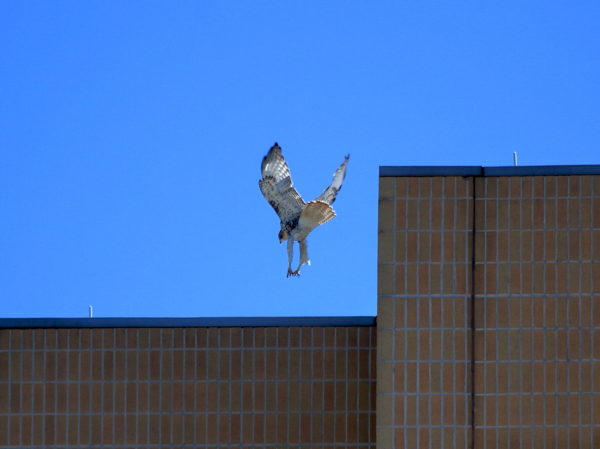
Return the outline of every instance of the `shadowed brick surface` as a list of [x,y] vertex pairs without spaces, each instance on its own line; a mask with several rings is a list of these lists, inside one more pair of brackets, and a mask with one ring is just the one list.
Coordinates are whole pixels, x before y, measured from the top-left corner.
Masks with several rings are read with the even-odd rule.
[[63,448],[93,447],[114,448],[246,447],[251,448],[374,447],[375,327],[310,327],[222,328],[193,328],[21,329],[0,329],[0,447]]

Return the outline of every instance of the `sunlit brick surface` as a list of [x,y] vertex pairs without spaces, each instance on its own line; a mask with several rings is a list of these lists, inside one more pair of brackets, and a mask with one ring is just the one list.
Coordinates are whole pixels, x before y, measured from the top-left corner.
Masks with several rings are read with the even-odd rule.
[[379,260],[377,416],[378,448],[467,448],[470,442],[471,388],[470,368],[471,364],[471,301],[472,187],[472,179],[460,177],[401,177],[397,178],[380,178]]
[[476,223],[476,322],[475,339],[476,447],[486,448],[509,447],[572,449],[600,447],[600,176],[537,176],[502,178],[477,178]]
[[59,448],[101,447],[106,448],[318,448],[375,448],[375,331],[373,327],[314,327],[216,328],[12,329],[0,330],[0,447]]
[[378,347],[377,428],[378,448],[600,448],[600,176],[586,176],[442,177],[381,177],[380,184],[378,278]]

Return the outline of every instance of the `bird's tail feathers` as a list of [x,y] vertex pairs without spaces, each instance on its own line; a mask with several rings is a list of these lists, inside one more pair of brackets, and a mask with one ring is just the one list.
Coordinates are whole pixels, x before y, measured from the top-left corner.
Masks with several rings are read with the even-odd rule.
[[336,215],[332,207],[327,203],[320,201],[310,201],[300,215],[300,227],[308,227],[312,229],[333,219]]

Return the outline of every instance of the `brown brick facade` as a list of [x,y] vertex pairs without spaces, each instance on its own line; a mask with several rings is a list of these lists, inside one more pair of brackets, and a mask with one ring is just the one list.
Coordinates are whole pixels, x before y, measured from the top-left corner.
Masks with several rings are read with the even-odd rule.
[[224,328],[191,328],[27,329],[0,329],[0,447],[61,448],[91,447],[118,448],[246,447],[259,448],[287,447],[292,448],[332,447],[374,448],[375,327],[270,327]]
[[523,447],[594,448],[600,446],[600,176],[537,176],[502,178],[477,178],[476,228],[475,375],[475,442],[478,447]]
[[600,446],[600,176],[396,176],[380,178],[379,236],[377,425],[378,448],[594,448]]
[[378,448],[468,447],[470,441],[471,391],[471,313],[472,180],[461,177],[446,177],[428,178],[409,177],[405,178],[380,178],[378,317],[378,375],[377,380]]

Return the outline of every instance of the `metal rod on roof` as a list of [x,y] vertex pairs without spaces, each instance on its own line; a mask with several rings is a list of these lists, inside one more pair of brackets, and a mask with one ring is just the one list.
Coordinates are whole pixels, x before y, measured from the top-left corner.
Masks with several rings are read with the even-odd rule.
[[93,318],[93,309],[92,305],[89,305],[89,318]]
[[513,158],[514,166],[516,167],[518,164],[517,156],[517,152],[513,152]]

